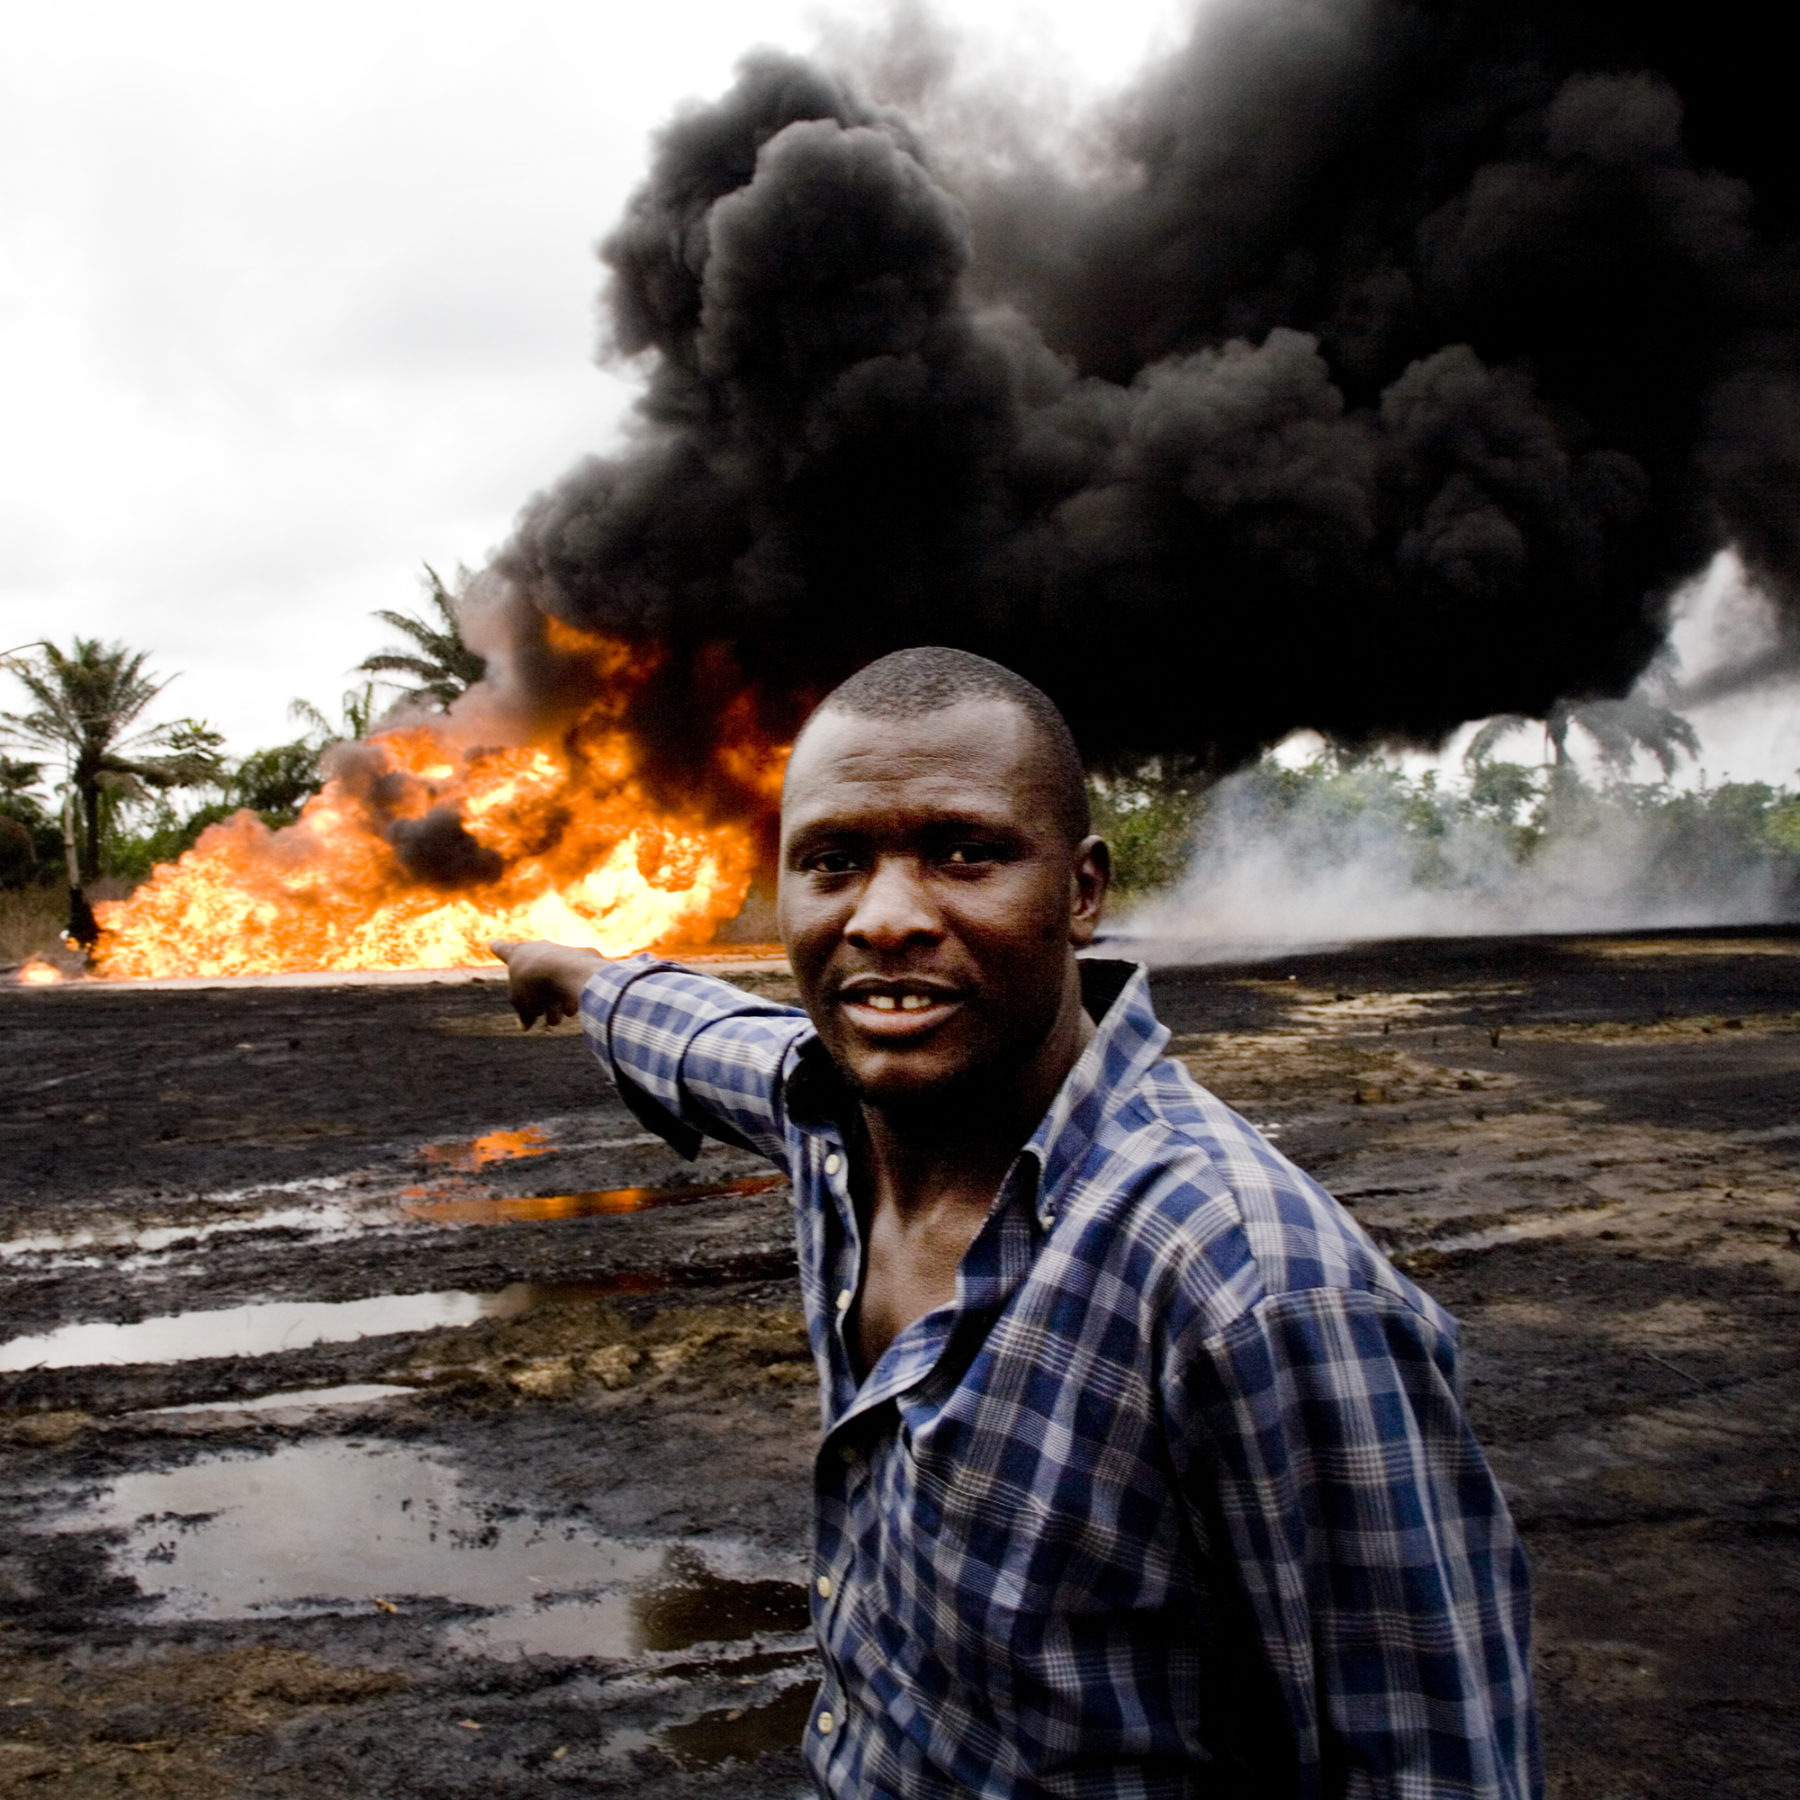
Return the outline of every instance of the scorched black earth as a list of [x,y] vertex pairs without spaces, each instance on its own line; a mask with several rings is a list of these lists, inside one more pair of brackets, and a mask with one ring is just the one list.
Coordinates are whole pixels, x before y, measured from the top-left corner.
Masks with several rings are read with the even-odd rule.
[[[493,982],[175,990],[92,984],[0,990],[0,1277],[6,1300],[0,1347],[0,1794],[225,1796],[796,1795],[813,1664],[806,1628],[807,1487],[818,1405],[796,1300],[786,1191],[749,1157],[714,1147],[689,1166],[640,1130],[566,1033],[520,1035]],[[1472,1409],[1525,1529],[1539,1582],[1539,1666],[1552,1794],[1581,1800],[1800,1795],[1800,1408],[1794,1328],[1800,1287],[1800,934],[1762,931],[1617,938],[1397,944],[1234,967],[1163,967],[1154,986],[1178,1056],[1321,1178],[1465,1324]],[[791,993],[779,964],[719,966],[760,993]]]

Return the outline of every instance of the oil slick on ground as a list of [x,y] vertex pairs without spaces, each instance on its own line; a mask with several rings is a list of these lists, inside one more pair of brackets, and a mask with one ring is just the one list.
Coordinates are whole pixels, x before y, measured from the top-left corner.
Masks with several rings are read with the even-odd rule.
[[[805,1632],[806,1491],[817,1404],[793,1290],[786,1194],[749,1158],[718,1148],[683,1166],[598,1086],[579,1044],[507,1030],[491,983],[161,991],[61,986],[3,993],[0,1236],[7,1342],[44,1341],[74,1325],[137,1329],[132,1365],[79,1360],[0,1373],[5,1532],[0,1535],[0,1794],[227,1796],[794,1795],[811,1662]],[[1155,977],[1176,1053],[1319,1177],[1465,1322],[1472,1407],[1527,1531],[1540,1586],[1539,1658],[1554,1795],[1567,1800],[1792,1792],[1800,1766],[1800,1586],[1792,1572],[1800,1441],[1792,1328],[1800,1279],[1800,933],[1761,933],[1401,944]],[[211,1313],[312,1324],[238,1358],[145,1349],[145,1330]],[[779,994],[785,977],[767,968],[737,978]]]

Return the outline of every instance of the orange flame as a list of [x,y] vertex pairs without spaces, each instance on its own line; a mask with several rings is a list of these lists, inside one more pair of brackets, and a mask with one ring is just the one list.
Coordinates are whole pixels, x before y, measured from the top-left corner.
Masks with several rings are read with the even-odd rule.
[[[652,947],[701,944],[740,910],[754,872],[755,838],[749,826],[657,812],[636,778],[636,747],[617,722],[622,654],[588,639],[605,692],[555,741],[505,748],[460,746],[449,728],[418,724],[377,732],[357,748],[291,826],[273,831],[247,811],[210,828],[178,863],[161,866],[129,899],[96,907],[102,930],[93,972],[110,978],[467,967],[492,963],[490,939],[547,938],[621,955]],[[435,885],[405,865],[390,827],[449,809],[480,861],[460,886]],[[777,791],[784,750],[737,738],[726,773],[763,801]]]
[[499,1129],[469,1139],[425,1146],[420,1153],[421,1159],[429,1163],[460,1169],[478,1170],[495,1161],[506,1161],[548,1154],[553,1148],[540,1127],[530,1126],[517,1129]]
[[60,982],[66,979],[63,973],[53,965],[37,959],[28,961],[18,970],[16,978],[19,983],[31,985],[45,985]]

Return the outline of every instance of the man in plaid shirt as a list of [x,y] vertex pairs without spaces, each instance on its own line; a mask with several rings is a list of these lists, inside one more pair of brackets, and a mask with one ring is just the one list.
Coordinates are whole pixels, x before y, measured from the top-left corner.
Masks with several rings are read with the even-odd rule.
[[1006,669],[959,651],[925,649],[882,658],[828,697],[794,747],[783,795],[780,915],[804,1013],[645,956],[616,961],[553,945],[502,945],[522,1020],[580,1014],[594,1050],[637,1115],[691,1157],[704,1135],[759,1149],[793,1178],[801,1281],[822,1391],[812,1606],[826,1673],[806,1731],[806,1756],[820,1792],[846,1800],[1187,1796],[1242,1800],[1525,1800],[1542,1792],[1528,1661],[1529,1586],[1516,1530],[1459,1404],[1456,1323],[1393,1268],[1332,1198],[1169,1059],[1142,968],[1087,959],[1108,882],[1107,848],[1089,832],[1081,762],[1048,698]]

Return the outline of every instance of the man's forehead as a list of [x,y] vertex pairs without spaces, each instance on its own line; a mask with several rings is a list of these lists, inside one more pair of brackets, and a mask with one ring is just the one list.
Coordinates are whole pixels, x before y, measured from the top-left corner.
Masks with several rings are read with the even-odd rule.
[[834,712],[819,713],[808,725],[788,765],[783,800],[784,820],[797,810],[808,813],[903,787],[921,802],[940,801],[950,810],[1008,810],[1021,793],[1036,791],[1044,777],[1031,727],[1016,707],[1001,699],[979,698],[914,717],[893,718]]

